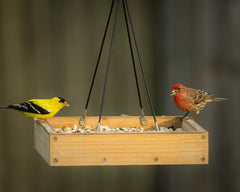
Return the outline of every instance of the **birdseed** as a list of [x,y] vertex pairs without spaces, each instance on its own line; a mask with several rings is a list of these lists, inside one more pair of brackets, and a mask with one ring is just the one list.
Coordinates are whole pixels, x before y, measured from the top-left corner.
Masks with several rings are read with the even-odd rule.
[[[111,128],[105,125],[101,125],[103,126],[100,126],[100,133],[141,133],[145,132],[150,133],[157,132],[156,130],[152,130],[148,129],[146,130],[142,127],[138,128],[134,127],[126,128],[127,127],[119,128]],[[58,133],[70,133],[83,134],[87,133],[87,134],[96,132],[96,128],[94,127],[87,126],[83,127],[78,127],[77,123],[76,125],[75,123],[73,127],[67,127],[57,128],[54,130]],[[159,128],[160,132],[183,132],[183,130],[182,128],[178,128],[174,129],[174,128],[161,127]]]

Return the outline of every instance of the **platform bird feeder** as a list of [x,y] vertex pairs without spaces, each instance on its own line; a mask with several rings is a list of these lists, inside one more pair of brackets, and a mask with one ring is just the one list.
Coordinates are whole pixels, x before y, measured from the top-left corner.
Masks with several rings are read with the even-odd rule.
[[[67,126],[71,127],[79,122],[79,117],[55,117],[51,118],[45,123],[35,122],[34,126],[35,144],[35,148],[47,163],[51,166],[87,166],[110,165],[156,165],[179,164],[208,164],[208,132],[192,120],[184,120],[181,122],[180,117],[172,117],[160,116],[156,117],[159,126],[174,126],[183,128],[183,132],[150,132],[155,126],[153,119],[150,116],[146,117],[148,124],[144,128],[144,132],[126,133],[87,133],[83,134],[79,133],[57,133],[56,129],[63,126]],[[102,124],[112,127],[143,127],[139,122],[140,117],[128,116],[114,116],[110,117],[102,117]],[[86,124],[92,127],[96,126],[99,117],[86,117]]]
[[[97,61],[85,107],[84,114],[80,117],[52,117],[45,121],[34,120],[34,136],[35,148],[46,162],[51,166],[88,166],[121,165],[149,165],[194,164],[208,164],[208,132],[205,130],[193,120],[174,116],[156,116],[154,111],[141,60],[128,5],[127,0],[121,0],[125,21],[132,61],[133,68],[138,96],[140,112],[139,116],[102,116],[103,105],[110,62],[110,59],[119,9],[120,0],[113,0],[111,6]],[[115,3],[116,5],[115,13],[113,17],[113,26],[103,89],[99,115],[91,117],[87,115],[88,105],[93,87],[101,56],[112,15]],[[140,95],[138,76],[136,68],[134,53],[134,47],[136,53],[147,93],[149,104],[151,108],[152,116],[145,116],[142,104],[141,93]],[[87,127],[91,127],[91,132],[84,132],[78,131],[74,132],[58,132],[64,128],[76,127],[74,128],[81,130]],[[101,126],[106,126],[120,131],[102,132]],[[167,132],[162,130],[163,128],[172,130]],[[177,128],[181,128],[181,132],[177,131]],[[120,130],[131,130],[125,132]]]

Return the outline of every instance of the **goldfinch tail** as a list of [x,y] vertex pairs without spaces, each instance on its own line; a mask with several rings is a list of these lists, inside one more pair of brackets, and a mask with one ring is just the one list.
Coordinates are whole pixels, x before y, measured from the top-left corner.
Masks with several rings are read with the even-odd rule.
[[0,108],[4,108],[2,109],[6,108],[9,108],[9,106],[0,106]]

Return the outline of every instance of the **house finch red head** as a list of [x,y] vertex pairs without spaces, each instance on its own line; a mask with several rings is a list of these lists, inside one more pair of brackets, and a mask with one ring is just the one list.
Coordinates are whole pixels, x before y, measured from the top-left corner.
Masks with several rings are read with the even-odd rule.
[[192,117],[200,113],[201,110],[204,109],[205,105],[210,102],[215,101],[219,101],[228,100],[225,98],[218,98],[204,91],[186,87],[181,84],[176,84],[171,86],[172,91],[171,96],[173,96],[175,104],[180,110],[187,111],[186,115],[185,114],[182,118],[186,116],[187,116],[189,112],[195,112],[195,113]]

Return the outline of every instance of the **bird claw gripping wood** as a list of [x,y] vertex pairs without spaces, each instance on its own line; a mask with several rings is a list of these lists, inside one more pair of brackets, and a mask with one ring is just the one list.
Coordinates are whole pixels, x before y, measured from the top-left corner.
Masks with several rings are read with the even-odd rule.
[[41,123],[48,123],[47,119],[40,119],[34,118],[35,121],[40,124]]
[[184,118],[187,118],[187,115],[191,112],[187,112],[185,115],[180,118],[181,122]]

